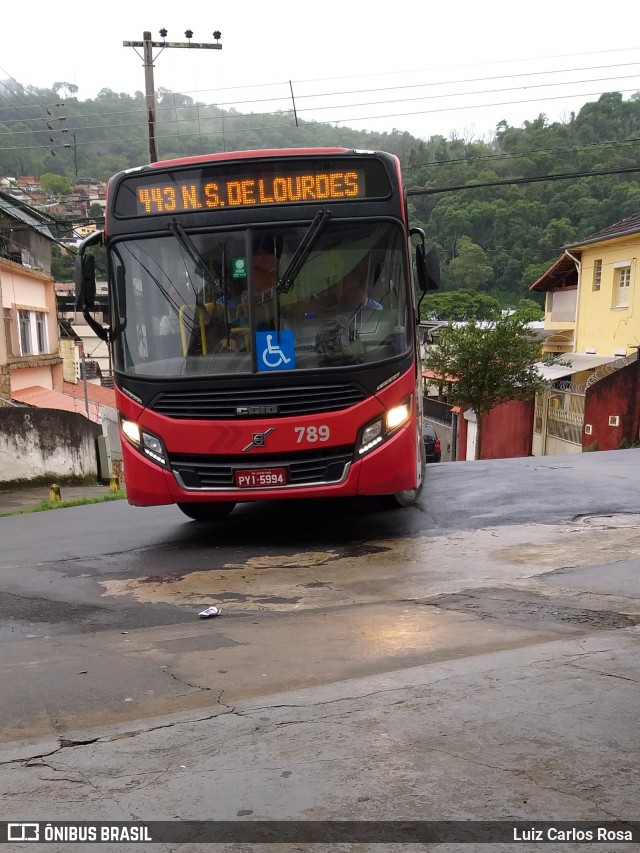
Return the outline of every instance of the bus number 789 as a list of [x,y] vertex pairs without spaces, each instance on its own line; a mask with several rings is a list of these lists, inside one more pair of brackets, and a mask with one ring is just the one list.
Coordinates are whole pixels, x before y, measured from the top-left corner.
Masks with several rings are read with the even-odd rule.
[[297,436],[297,443],[307,442],[308,443],[325,442],[329,440],[330,436],[330,428],[326,425],[321,425],[317,427],[313,426],[303,427],[295,427],[295,432]]

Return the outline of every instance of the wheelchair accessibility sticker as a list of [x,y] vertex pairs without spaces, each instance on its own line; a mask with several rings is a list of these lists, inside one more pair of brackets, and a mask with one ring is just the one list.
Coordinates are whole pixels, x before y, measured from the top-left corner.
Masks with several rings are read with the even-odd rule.
[[295,365],[294,331],[278,331],[256,332],[256,351],[259,371],[286,370],[293,369]]

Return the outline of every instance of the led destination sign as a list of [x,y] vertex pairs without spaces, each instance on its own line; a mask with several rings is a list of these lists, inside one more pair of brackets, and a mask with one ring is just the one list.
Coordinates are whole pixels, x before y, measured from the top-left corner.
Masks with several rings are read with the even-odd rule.
[[113,211],[116,215],[142,217],[261,206],[318,203],[335,201],[346,202],[370,198],[386,198],[391,190],[389,179],[381,163],[377,161],[346,161],[301,164],[299,160],[291,163],[206,166],[199,168],[174,168],[165,172],[127,176],[118,188]]
[[293,176],[275,176],[267,178],[225,179],[217,181],[179,181],[171,183],[157,183],[137,186],[138,214],[152,214],[175,213],[216,208],[271,204],[360,198],[364,196],[364,175],[355,171],[333,171],[317,174],[301,174]]

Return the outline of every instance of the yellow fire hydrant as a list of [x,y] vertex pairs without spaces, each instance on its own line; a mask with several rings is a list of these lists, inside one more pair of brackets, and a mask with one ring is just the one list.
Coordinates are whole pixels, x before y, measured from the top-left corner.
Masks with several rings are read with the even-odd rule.
[[50,493],[49,500],[53,502],[58,502],[62,500],[60,486],[55,483],[50,486]]
[[118,476],[113,472],[110,476],[110,484],[109,488],[111,493],[119,492],[120,490],[119,484],[119,480]]

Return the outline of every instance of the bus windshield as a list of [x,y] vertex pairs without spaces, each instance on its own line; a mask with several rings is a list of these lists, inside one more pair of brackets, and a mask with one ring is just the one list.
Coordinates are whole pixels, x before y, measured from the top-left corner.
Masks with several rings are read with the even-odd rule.
[[[305,252],[298,251],[309,230],[309,224],[247,228],[203,233],[173,226],[168,234],[115,241],[110,247],[110,268],[114,323],[114,361],[117,369],[128,374],[171,378],[194,374],[216,376],[277,370],[319,369],[382,361],[405,352],[412,342],[409,322],[407,252],[401,225],[393,219],[363,222],[327,219]],[[297,251],[298,265],[294,280],[281,279]]]

